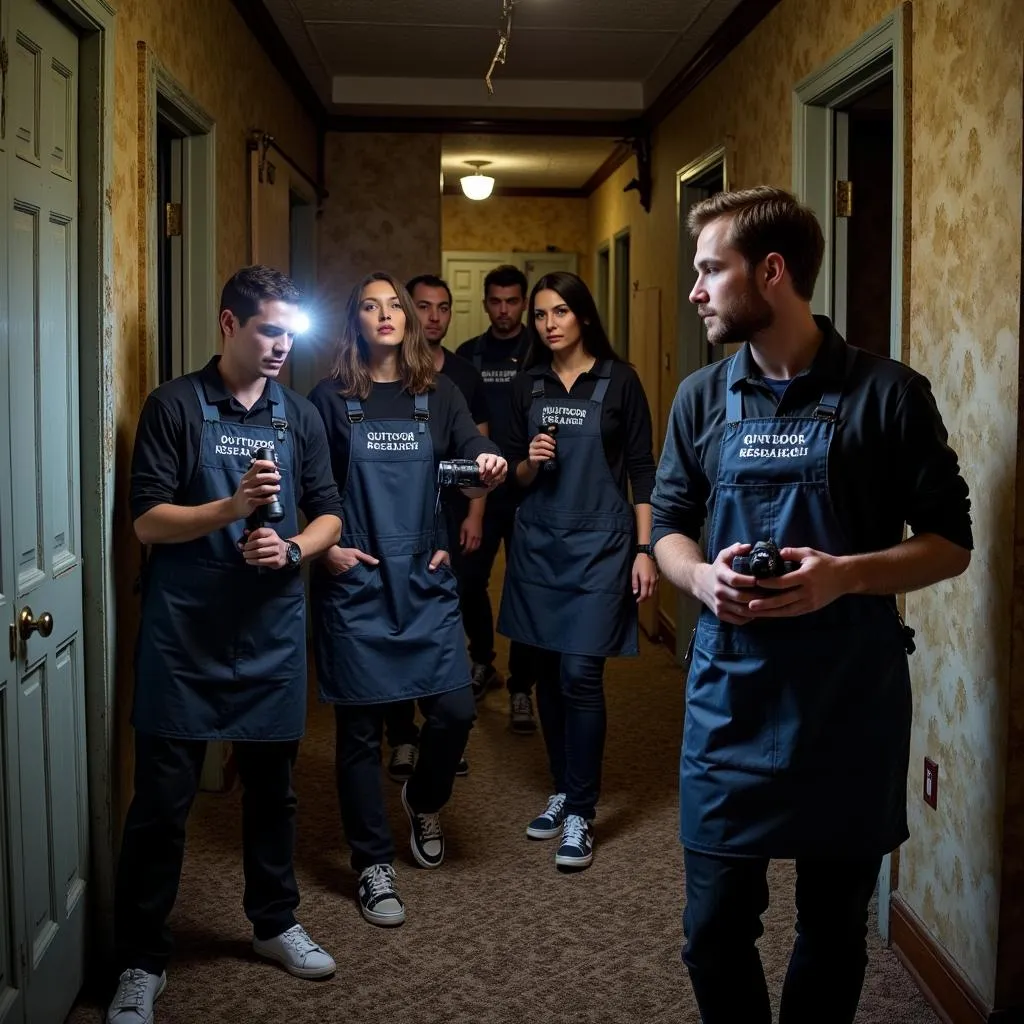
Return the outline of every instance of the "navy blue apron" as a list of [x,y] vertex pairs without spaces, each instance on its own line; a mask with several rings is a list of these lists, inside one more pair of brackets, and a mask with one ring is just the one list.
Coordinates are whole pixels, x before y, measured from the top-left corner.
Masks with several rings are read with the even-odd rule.
[[[203,537],[185,543],[153,545],[144,574],[142,616],[136,655],[136,679],[133,726],[141,732],[171,737],[208,740],[275,741],[295,740],[303,735],[306,715],[306,660],[305,599],[301,574],[294,569],[263,570],[247,565],[238,547],[246,524],[243,519]],[[281,475],[279,499],[286,515],[271,527],[284,539],[299,534],[294,488],[295,454],[288,432],[283,390],[275,380],[267,383],[273,425],[221,422],[218,408],[206,400],[200,376],[191,376],[204,419],[197,466],[182,503],[195,506],[232,497],[251,464],[251,451],[264,446],[274,451]]]
[[512,640],[561,653],[609,657],[638,654],[638,626],[636,600],[632,590],[632,567],[635,560],[636,533],[634,509],[622,495],[609,469],[601,438],[601,409],[610,381],[610,364],[595,366],[597,380],[591,399],[545,398],[543,376],[534,382],[529,420],[529,437],[535,437],[543,422],[557,422],[557,469],[547,473],[542,468],[519,507],[507,569],[497,630]]
[[[701,852],[772,857],[881,855],[907,839],[906,792],[912,702],[904,630],[892,597],[846,595],[820,610],[803,616],[761,620],[737,627],[720,621],[704,606],[692,642],[681,764],[681,839],[685,846]],[[782,547],[808,547],[837,556],[852,552],[832,504],[828,483],[829,448],[842,423],[838,416],[842,389],[824,393],[812,416],[743,419],[738,363],[734,356],[729,372],[724,431],[718,475],[709,499],[710,523],[707,540],[708,559],[733,543],[773,539]],[[849,348],[847,372],[856,354]]]
[[336,577],[317,562],[311,589],[314,617],[314,642],[320,698],[329,703],[372,704],[427,697],[470,685],[470,671],[454,574],[447,564],[432,572],[428,567],[436,546],[436,467],[429,428],[428,395],[416,395],[413,420],[366,420],[360,401],[347,400],[351,437],[348,477],[342,490],[344,519],[340,547],[355,547],[380,560],[376,567],[361,562]]

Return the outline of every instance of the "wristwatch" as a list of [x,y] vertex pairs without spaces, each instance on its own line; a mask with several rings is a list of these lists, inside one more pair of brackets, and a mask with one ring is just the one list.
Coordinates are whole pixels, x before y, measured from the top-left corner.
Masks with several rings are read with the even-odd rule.
[[296,568],[300,566],[302,561],[302,551],[298,544],[294,541],[288,541],[286,548],[286,566],[290,568]]
[[653,558],[653,551],[650,544],[638,544],[636,547],[636,554],[643,554]]

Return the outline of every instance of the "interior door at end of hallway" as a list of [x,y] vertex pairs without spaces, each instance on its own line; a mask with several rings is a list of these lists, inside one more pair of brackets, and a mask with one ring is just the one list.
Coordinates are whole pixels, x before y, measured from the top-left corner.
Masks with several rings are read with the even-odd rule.
[[445,253],[443,259],[442,276],[449,285],[452,295],[452,319],[444,345],[453,352],[464,342],[485,332],[490,324],[484,306],[484,281],[488,273],[498,265],[509,262],[514,256],[510,253],[451,254]]
[[10,528],[2,538],[3,559],[21,623],[14,661],[17,730],[13,742],[19,772],[20,832],[12,839],[20,844],[25,1015],[26,1021],[64,1021],[83,982],[89,854],[82,618],[78,345],[78,37],[57,15],[34,0],[17,0],[11,5],[6,214],[9,403],[5,414],[10,435]]
[[524,260],[523,269],[528,281],[528,295],[541,277],[554,272],[563,271],[578,273],[578,254],[573,252],[556,252],[558,253],[529,254]]

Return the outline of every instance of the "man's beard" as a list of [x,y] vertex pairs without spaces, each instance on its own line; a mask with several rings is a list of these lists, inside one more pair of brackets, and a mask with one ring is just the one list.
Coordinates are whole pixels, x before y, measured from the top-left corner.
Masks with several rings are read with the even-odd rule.
[[741,343],[749,340],[759,332],[772,326],[774,319],[773,309],[757,292],[752,285],[745,293],[731,304],[728,308],[716,311],[714,324],[707,327],[708,341],[713,344]]

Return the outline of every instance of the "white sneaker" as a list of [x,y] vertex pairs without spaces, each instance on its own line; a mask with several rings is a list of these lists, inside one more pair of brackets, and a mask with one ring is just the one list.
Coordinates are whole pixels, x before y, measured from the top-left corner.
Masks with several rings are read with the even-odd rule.
[[253,950],[261,957],[278,962],[293,976],[305,979],[317,979],[329,976],[335,972],[336,964],[332,957],[311,939],[301,925],[296,924],[277,937],[267,940],[253,939]]
[[154,1018],[153,1004],[163,991],[166,985],[166,972],[162,973],[158,976],[139,969],[127,969],[120,975],[118,987],[107,1013],[107,1024],[153,1024]]
[[387,770],[390,778],[395,781],[403,782],[409,779],[413,775],[418,758],[418,748],[416,744],[410,743],[403,743],[396,746],[392,751]]

